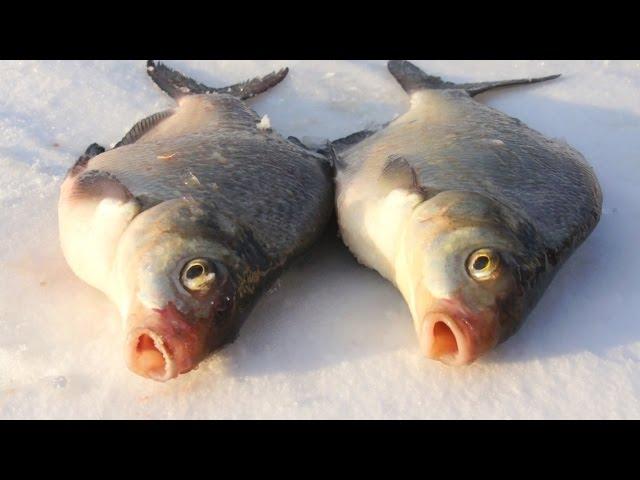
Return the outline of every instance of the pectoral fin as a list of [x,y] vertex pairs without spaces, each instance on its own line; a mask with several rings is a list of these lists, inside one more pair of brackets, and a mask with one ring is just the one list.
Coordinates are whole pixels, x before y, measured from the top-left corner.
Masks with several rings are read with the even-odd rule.
[[389,190],[400,188],[408,190],[413,190],[418,188],[418,178],[416,172],[406,159],[400,156],[390,155],[383,169],[379,179],[380,185]]
[[131,221],[141,210],[141,204],[122,183],[110,174],[96,170],[92,170],[76,176],[69,176],[62,185],[59,203],[59,226],[61,245],[66,259],[76,275],[91,285],[106,292],[113,260],[120,237]]
[[390,155],[381,173],[378,181],[380,186],[384,191],[389,192],[396,189],[401,189],[422,195],[425,199],[433,197],[441,191],[421,185],[417,172],[407,159],[398,155]]

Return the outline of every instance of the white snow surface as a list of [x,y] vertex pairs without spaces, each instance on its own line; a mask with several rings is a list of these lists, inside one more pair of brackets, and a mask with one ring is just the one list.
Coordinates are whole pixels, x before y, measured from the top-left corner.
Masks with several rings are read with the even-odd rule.
[[[458,83],[563,73],[563,78],[543,84],[505,89],[477,97],[482,101],[521,120],[549,137],[562,138],[582,152],[594,167],[604,191],[604,210],[599,226],[560,271],[518,334],[470,367],[451,367],[421,357],[408,311],[399,293],[376,273],[359,265],[335,237],[322,240],[305,261],[289,270],[263,298],[244,325],[236,342],[215,353],[195,371],[163,384],[133,375],[124,364],[122,330],[115,307],[101,294],[75,277],[62,257],[57,233],[57,196],[65,172],[92,141],[112,146],[140,119],[173,104],[147,77],[144,61],[4,61],[0,65],[0,418],[270,418],[412,418],[640,418],[640,221],[640,62],[566,61],[415,61],[427,72]],[[288,66],[291,72],[281,85],[249,102],[261,117],[267,113],[272,128],[283,135],[311,139],[338,138],[402,114],[408,108],[408,98],[386,69],[385,61],[169,61],[165,62],[209,86],[225,86]]]
[[257,125],[258,130],[267,130],[271,129],[270,119],[269,119],[268,115],[265,114]]

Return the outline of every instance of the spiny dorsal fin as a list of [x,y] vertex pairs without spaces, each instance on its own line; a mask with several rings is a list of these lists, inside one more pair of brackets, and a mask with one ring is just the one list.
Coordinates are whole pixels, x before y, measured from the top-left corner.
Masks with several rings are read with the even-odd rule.
[[149,116],[137,122],[122,139],[113,147],[116,148],[125,145],[134,143],[138,140],[145,134],[152,129],[162,121],[174,113],[173,109],[169,109]]
[[501,81],[473,83],[457,84],[450,82],[444,81],[439,77],[429,75],[408,61],[392,60],[388,62],[388,68],[390,72],[400,84],[406,92],[410,94],[420,90],[429,89],[456,89],[465,90],[471,97],[491,89],[508,86],[515,85],[536,83],[554,79],[560,77],[560,75],[553,75],[544,77]]
[[281,82],[286,76],[288,72],[288,68],[284,68],[276,72],[272,72],[264,77],[257,77],[250,80],[222,88],[213,88],[197,82],[179,72],[168,67],[163,64],[149,60],[147,63],[147,73],[156,84],[172,98],[177,99],[185,95],[209,93],[225,93],[231,95],[240,99],[245,100],[265,91]]

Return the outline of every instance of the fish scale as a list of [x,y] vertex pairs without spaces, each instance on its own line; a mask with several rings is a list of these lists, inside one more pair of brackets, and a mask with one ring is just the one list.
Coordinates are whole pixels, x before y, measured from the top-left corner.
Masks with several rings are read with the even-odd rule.
[[[153,199],[152,204],[180,197],[190,197],[199,202],[215,205],[216,209],[251,225],[257,235],[267,238],[275,256],[284,247],[296,242],[300,235],[309,236],[314,234],[315,224],[309,220],[309,212],[317,212],[326,202],[326,184],[317,180],[326,176],[325,159],[278,137],[276,133],[263,133],[254,127],[255,132],[235,133],[232,138],[225,132],[216,132],[202,138],[198,135],[127,145],[103,154],[90,160],[87,168],[110,172],[135,196]],[[198,184],[191,184],[184,179],[191,175],[197,179]],[[164,155],[174,155],[166,160],[157,158]],[[216,189],[210,188],[213,183],[217,185]],[[309,205],[308,210],[299,205]]]
[[[408,159],[418,174],[421,185],[434,188],[468,190],[487,195],[507,204],[532,220],[553,249],[562,245],[567,237],[575,234],[577,227],[591,220],[591,210],[600,192],[593,171],[579,152],[565,144],[548,140],[519,121],[480,103],[457,91],[434,91],[419,92],[426,97],[420,105],[413,107],[412,114],[418,116],[430,107],[430,97],[440,97],[436,100],[455,102],[455,118],[436,124],[425,115],[417,120],[398,119],[363,142],[344,151],[341,158],[349,165],[360,165],[364,162],[383,164],[390,155],[399,155]],[[346,170],[342,177],[346,183],[352,168]]]

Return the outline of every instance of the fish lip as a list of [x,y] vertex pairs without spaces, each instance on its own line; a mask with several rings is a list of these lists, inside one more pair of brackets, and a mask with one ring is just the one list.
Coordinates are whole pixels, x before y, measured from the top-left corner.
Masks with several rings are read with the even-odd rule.
[[[428,358],[437,360],[448,365],[466,365],[472,363],[476,357],[473,350],[473,343],[469,341],[464,331],[450,315],[440,312],[426,314],[423,320],[421,331],[419,338],[421,349]],[[456,348],[456,352],[440,352],[437,346],[436,324],[443,323],[451,332],[455,338]]]
[[168,302],[164,308],[151,310],[143,309],[137,311],[129,317],[130,330],[125,344],[125,356],[127,365],[131,371],[141,376],[158,381],[164,382],[195,369],[205,356],[207,350],[206,345],[210,332],[208,322],[192,318],[190,314],[185,314],[178,309],[173,302]]
[[[461,308],[455,308],[454,311],[439,310],[427,313],[423,318],[419,338],[421,349],[428,358],[434,359],[451,366],[469,365],[496,345],[498,336],[497,323],[493,314],[489,311],[476,314],[469,312],[465,314],[460,313]],[[455,353],[450,345],[451,339],[444,340],[450,346],[444,350],[438,345],[436,327],[440,323],[444,324],[448,329],[455,339]],[[449,335],[445,332],[445,338]]]
[[[165,342],[161,335],[149,328],[136,328],[128,334],[128,338],[125,345],[127,364],[130,370],[140,376],[162,382],[165,382],[178,376],[179,373],[176,362],[170,354]],[[145,335],[152,339],[154,343],[154,347],[162,354],[164,361],[164,374],[161,375],[154,372],[144,372],[136,367],[135,357],[140,338]]]

